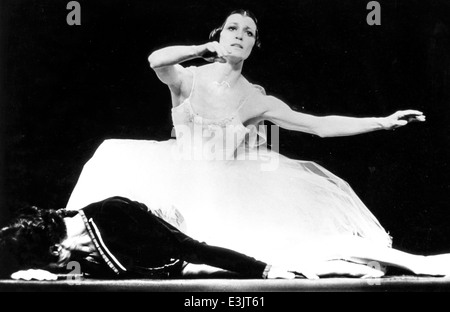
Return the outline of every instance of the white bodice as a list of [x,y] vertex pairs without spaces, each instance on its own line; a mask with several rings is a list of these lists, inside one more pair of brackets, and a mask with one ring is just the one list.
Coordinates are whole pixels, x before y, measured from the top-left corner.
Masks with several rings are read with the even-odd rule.
[[[263,126],[258,124],[249,124],[245,126],[241,120],[239,114],[240,110],[250,95],[242,99],[237,109],[233,114],[217,119],[206,118],[196,113],[191,102],[196,80],[196,68],[190,67],[194,75],[192,89],[190,95],[179,105],[172,108],[172,119],[178,146],[177,155],[183,159],[206,160],[230,160],[235,159],[236,155],[247,148],[253,148],[265,142],[265,132]],[[255,85],[255,92],[264,92],[261,87]]]
[[206,160],[232,160],[238,148],[245,148],[245,141],[247,134],[251,133],[250,128],[245,127],[241,121],[237,112],[231,116],[219,119],[207,119],[195,113],[190,102],[190,98],[187,98],[182,104],[172,109],[172,117],[177,141],[178,153],[183,159]]

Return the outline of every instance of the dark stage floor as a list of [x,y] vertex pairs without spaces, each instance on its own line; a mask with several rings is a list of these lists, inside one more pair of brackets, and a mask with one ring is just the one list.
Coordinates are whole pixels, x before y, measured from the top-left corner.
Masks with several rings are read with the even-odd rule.
[[106,280],[84,279],[76,281],[61,280],[55,281],[26,281],[0,280],[0,292],[46,292],[50,291],[79,292],[94,292],[98,291],[105,292],[133,292],[137,291],[144,292],[400,292],[412,291],[419,292],[445,292],[450,291],[450,277],[391,276],[374,279],[342,278],[324,278],[317,280],[296,279],[292,280],[263,280],[241,279],[187,279],[165,280]]

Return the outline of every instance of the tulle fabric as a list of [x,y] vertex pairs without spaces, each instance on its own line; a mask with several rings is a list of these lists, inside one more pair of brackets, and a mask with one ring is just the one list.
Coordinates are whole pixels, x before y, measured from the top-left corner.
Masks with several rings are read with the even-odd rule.
[[391,239],[373,215],[364,205],[347,183],[314,162],[293,160],[266,149],[246,149],[241,160],[217,161],[188,160],[174,157],[174,152],[177,148],[176,140],[161,141],[129,140],[105,140],[86,164],[67,205],[68,209],[79,209],[93,202],[112,196],[124,196],[144,203],[152,210],[196,239],[215,245],[226,247],[248,254],[268,262],[287,265],[297,264],[302,261],[339,257],[352,237],[364,238],[373,243],[385,246],[391,246]]
[[[237,111],[229,117],[218,120],[206,119],[196,113],[192,104],[196,101],[195,84],[196,68],[190,68],[194,76],[191,93],[185,101],[172,109],[172,117],[177,138],[164,141],[142,140],[106,140],[100,145],[91,159],[86,163],[67,205],[67,209],[79,209],[91,203],[112,196],[123,196],[144,203],[153,211],[194,238],[211,244],[233,249],[265,261],[281,265],[297,265],[303,261],[337,258],[343,253],[352,254],[352,248],[357,248],[353,242],[353,238],[381,246],[391,247],[391,238],[346,182],[314,162],[290,159],[274,151],[267,149],[265,132],[260,122],[244,126]],[[264,93],[264,89],[254,84],[254,92]],[[245,105],[248,95],[237,107]]]

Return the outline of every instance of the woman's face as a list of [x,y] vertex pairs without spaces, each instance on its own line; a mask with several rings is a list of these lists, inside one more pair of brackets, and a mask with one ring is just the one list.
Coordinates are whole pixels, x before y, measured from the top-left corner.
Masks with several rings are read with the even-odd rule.
[[256,34],[257,28],[256,24],[252,18],[238,14],[232,14],[227,18],[220,36],[220,43],[226,47],[231,53],[228,57],[238,60],[244,60],[248,58],[256,41]]

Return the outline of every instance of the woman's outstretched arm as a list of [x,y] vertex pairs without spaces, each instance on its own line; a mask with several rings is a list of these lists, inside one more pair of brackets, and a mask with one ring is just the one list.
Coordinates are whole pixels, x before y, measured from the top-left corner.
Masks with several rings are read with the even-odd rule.
[[409,110],[399,111],[387,117],[352,117],[329,115],[331,116],[316,116],[294,111],[287,104],[275,97],[271,96],[262,96],[261,102],[264,103],[264,110],[263,117],[285,129],[304,132],[324,137],[329,137],[348,136],[371,132],[379,130],[391,130],[406,125],[410,122],[419,121],[425,121],[425,117],[422,112],[415,110]]

